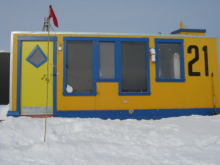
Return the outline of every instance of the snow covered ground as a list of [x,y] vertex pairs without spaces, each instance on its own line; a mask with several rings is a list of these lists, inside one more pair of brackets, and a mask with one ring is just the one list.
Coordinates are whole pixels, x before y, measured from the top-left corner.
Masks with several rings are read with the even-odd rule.
[[[194,116],[171,118],[156,120],[112,120],[90,119],[68,118],[48,118],[47,123],[47,127],[46,142],[44,142],[44,131],[45,119],[22,117],[15,118],[6,116],[4,121],[0,122],[0,164],[3,165],[220,165],[220,115],[216,116]],[[0,112],[6,107],[0,106]]]

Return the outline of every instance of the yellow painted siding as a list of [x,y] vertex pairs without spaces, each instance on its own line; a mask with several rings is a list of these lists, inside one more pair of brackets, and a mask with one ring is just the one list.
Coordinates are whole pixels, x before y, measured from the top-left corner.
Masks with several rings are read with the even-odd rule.
[[[31,63],[26,60],[29,55],[36,46],[38,45],[44,53],[46,56],[47,52],[47,41],[23,41],[22,44],[22,60],[21,71],[22,69],[21,78],[21,107],[28,106],[46,106],[46,98],[47,84],[45,79],[47,74],[47,62],[44,63],[44,64],[37,68],[31,64]],[[50,48],[49,65],[49,75],[53,74],[53,71],[51,66],[53,66],[53,45],[51,41],[49,47]],[[49,78],[49,96],[48,105],[52,107],[52,102],[53,90],[52,92],[53,77],[51,76]],[[43,76],[45,78],[42,80]]]
[[17,47],[18,49],[17,35],[14,35],[13,40],[13,57],[12,61],[13,59],[12,68],[12,83],[11,81],[12,85],[12,99],[10,103],[11,105],[12,103],[12,111],[16,111],[17,109],[16,105],[17,107],[17,67],[18,55],[18,51]]
[[199,32],[181,32],[176,34],[187,35],[205,35],[207,33]]

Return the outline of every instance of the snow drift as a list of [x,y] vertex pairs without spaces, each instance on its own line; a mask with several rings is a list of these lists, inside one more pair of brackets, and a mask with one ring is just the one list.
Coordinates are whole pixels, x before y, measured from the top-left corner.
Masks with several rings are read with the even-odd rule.
[[220,123],[220,115],[216,116],[193,116],[172,118],[157,120],[112,120],[90,119],[68,118],[48,118],[47,123],[47,127],[46,142],[43,142],[44,134],[45,119],[22,117],[15,118],[9,117],[0,123],[0,164],[9,165],[68,165],[121,165],[175,165],[217,165],[220,161],[220,133],[219,129]]

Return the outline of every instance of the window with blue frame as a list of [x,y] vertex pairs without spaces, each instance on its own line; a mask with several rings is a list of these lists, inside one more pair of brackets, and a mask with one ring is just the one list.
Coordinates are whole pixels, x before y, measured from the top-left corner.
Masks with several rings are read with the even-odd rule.
[[99,79],[115,79],[115,42],[99,42]]
[[121,88],[122,92],[136,93],[140,93],[147,92],[147,69],[146,50],[146,43],[144,42],[128,42],[125,41],[121,42]]
[[93,93],[93,42],[91,41],[68,41],[66,47],[66,83],[67,89],[66,89],[68,93]]
[[44,64],[47,60],[47,57],[46,56],[39,46],[37,45],[30,54],[27,58],[26,60],[28,61],[37,68]]
[[118,82],[119,86],[118,91],[119,95],[150,95],[149,62],[149,40],[145,38],[119,38],[85,37],[64,37],[64,75],[63,96],[96,96],[96,82]]
[[184,64],[184,59],[183,44],[183,40],[181,39],[155,39],[156,55],[156,81],[159,82],[183,82],[185,81]]

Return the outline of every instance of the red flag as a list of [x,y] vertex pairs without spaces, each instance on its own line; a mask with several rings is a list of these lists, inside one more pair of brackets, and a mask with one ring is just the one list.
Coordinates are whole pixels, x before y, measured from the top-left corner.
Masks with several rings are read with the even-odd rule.
[[50,8],[50,12],[49,19],[52,17],[53,18],[53,22],[56,27],[58,27],[58,22],[55,14],[51,5],[48,7]]

